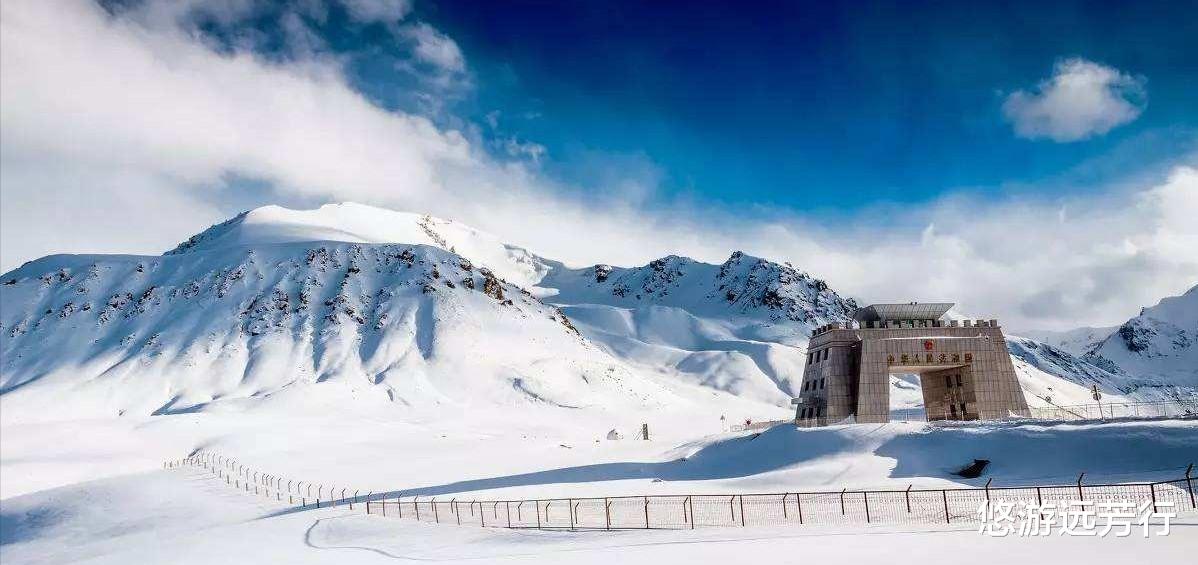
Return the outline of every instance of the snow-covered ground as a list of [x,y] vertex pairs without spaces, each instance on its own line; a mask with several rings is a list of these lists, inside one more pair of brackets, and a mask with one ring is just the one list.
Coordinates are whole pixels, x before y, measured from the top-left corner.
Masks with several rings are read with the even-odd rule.
[[[289,512],[287,505],[232,489],[205,471],[193,468],[137,471],[138,448],[112,454],[128,463],[122,474],[5,498],[0,511],[0,560],[7,563],[384,563],[397,561],[577,563],[724,562],[735,559],[778,560],[817,558],[888,563],[959,563],[963,554],[976,563],[1065,561],[1083,563],[1153,563],[1184,559],[1198,548],[1198,522],[1190,515],[1175,521],[1169,536],[1091,537],[995,538],[977,534],[975,526],[786,526],[609,532],[519,531],[421,523],[362,513],[362,506]],[[1138,424],[974,427],[896,431],[897,425],[816,432],[776,429],[760,436],[761,444],[743,437],[716,439],[706,447],[714,453],[690,458],[708,477],[672,475],[668,466],[648,466],[647,476],[660,475],[691,490],[710,482],[719,488],[811,484],[821,480],[883,482],[884,476],[911,482],[914,476],[942,474],[941,463],[967,454],[984,452],[996,457],[998,477],[1049,478],[1079,463],[1114,477],[1122,471],[1165,465],[1196,452],[1198,440],[1193,423]],[[426,483],[475,474],[498,474],[519,466],[499,457],[478,457],[473,468],[463,464],[458,448],[426,449],[401,436],[391,442],[420,454],[413,458],[383,457],[359,443],[357,449],[335,448],[326,454],[293,448],[300,439],[288,434],[290,449],[262,437],[253,442],[230,435],[224,449],[274,446],[274,451],[243,457],[266,466],[292,466],[329,478],[358,469],[358,479],[377,484],[423,476]],[[87,462],[88,456],[74,452],[68,443],[58,445],[58,462],[39,471],[45,473]],[[9,446],[3,476],[14,476],[9,464],[36,450]],[[393,429],[367,426],[375,449],[384,446]],[[491,455],[503,448],[475,443],[475,456]],[[626,455],[662,445],[620,444]],[[1084,454],[1097,440],[1105,443],[1104,453]],[[568,480],[569,471],[545,475],[550,480]],[[566,491],[561,483],[537,487],[541,490]],[[738,482],[717,477],[744,474]],[[865,446],[876,446],[869,462]],[[315,447],[324,437],[306,438]],[[68,431],[86,436],[86,427]],[[460,446],[467,440],[441,441]],[[147,429],[124,432],[135,436]]]
[[[478,497],[525,497],[786,491],[927,486],[981,485],[989,477],[998,485],[1072,481],[1083,471],[1092,482],[1174,478],[1198,457],[1198,421],[1043,423],[976,423],[948,426],[915,422],[802,429],[782,425],[759,433],[720,433],[718,416],[668,411],[649,416],[651,440],[605,440],[614,420],[590,420],[565,409],[551,408],[527,412],[522,420],[500,412],[426,421],[392,419],[383,411],[348,414],[334,410],[299,410],[291,406],[281,409],[49,423],[6,426],[0,441],[0,495],[4,498],[81,481],[157,469],[163,460],[179,458],[199,448],[223,453],[257,469],[297,479],[366,490],[434,494],[468,493]],[[952,472],[976,459],[989,459],[992,463],[980,480],[961,479]],[[630,433],[640,426],[630,412],[620,428]]]

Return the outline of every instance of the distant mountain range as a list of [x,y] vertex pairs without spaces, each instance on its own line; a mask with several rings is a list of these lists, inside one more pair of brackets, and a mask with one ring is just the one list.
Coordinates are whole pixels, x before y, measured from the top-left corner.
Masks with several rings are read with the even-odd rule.
[[[103,255],[51,255],[0,276],[0,395],[6,412],[68,411],[76,415],[146,414],[247,407],[305,395],[322,383],[336,384],[352,398],[422,409],[444,406],[548,406],[577,409],[623,406],[640,409],[676,402],[740,401],[784,408],[800,382],[807,338],[814,327],[848,319],[857,305],[818,279],[791,266],[735,252],[719,266],[672,255],[634,268],[600,265],[574,269],[453,221],[353,204],[339,204],[303,211],[270,206],[249,211],[197,234],[161,256]],[[1022,382],[1034,405],[1047,397],[1059,404],[1086,401],[1091,383],[1119,397],[1164,398],[1192,395],[1198,385],[1197,290],[1166,300],[1104,336],[1100,329],[1008,339]],[[919,402],[908,382],[896,377],[893,391],[900,404]]]

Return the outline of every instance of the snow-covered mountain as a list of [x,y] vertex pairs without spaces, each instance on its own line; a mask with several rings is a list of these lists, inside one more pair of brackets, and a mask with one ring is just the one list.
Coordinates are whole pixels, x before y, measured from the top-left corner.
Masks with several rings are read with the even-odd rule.
[[[476,406],[621,407],[637,410],[689,402],[742,402],[776,412],[787,405],[800,380],[810,331],[821,324],[848,320],[856,304],[800,269],[736,252],[718,266],[673,255],[633,268],[600,265],[574,269],[453,221],[353,204],[338,204],[300,211],[270,206],[246,212],[202,232],[160,256],[56,255],[30,262],[2,277],[0,288],[0,395],[6,418],[16,413],[70,413],[74,416],[212,410],[310,396],[312,387],[361,402],[382,402],[415,409]],[[1023,386],[1036,398],[1053,397],[1057,403],[1083,402],[1092,383],[1113,394],[1140,394],[1139,385],[1128,386],[1127,372],[1107,357],[1079,356],[1037,341],[1013,337],[1009,342]],[[1148,308],[1131,343],[1147,340],[1140,357],[1183,365],[1191,353],[1165,347],[1192,341],[1194,323]],[[892,379],[897,404],[920,401],[909,379]]]
[[1160,387],[1169,388],[1175,386],[1198,388],[1198,284],[1180,296],[1164,298],[1155,306],[1144,308],[1139,315],[1127,321],[1089,352],[1087,357],[1097,363],[1105,365],[1134,377],[1133,384],[1139,387]]
[[[272,398],[324,382],[340,384],[348,394],[387,398],[403,405],[542,404],[561,406],[654,405],[670,397],[660,386],[641,378],[582,337],[561,312],[459,255],[432,246],[333,242],[280,242],[204,247],[222,238],[200,237],[162,257],[67,255],[45,257],[4,275],[0,383],[6,410],[68,411],[75,416],[178,412]],[[208,231],[230,237],[232,223]]]
[[1024,336],[1068,353],[1076,357],[1080,357],[1090,353],[1108,337],[1117,330],[1118,326],[1110,326],[1106,327],[1083,327],[1070,330],[1060,331],[1041,330],[1025,331],[1020,333]]
[[830,322],[847,320],[855,306],[854,301],[840,297],[822,281],[786,265],[735,252],[720,266],[675,256],[661,258],[641,267],[625,268],[602,265],[572,270],[556,264],[539,283],[551,296],[545,299],[561,306],[583,333],[615,355],[638,366],[668,372],[689,381],[776,404],[785,404],[800,385],[807,340],[813,328]]
[[1034,339],[1016,338],[1009,340],[1009,348],[1014,356],[1039,369],[1082,384],[1098,384],[1101,389],[1144,400],[1192,399],[1198,394],[1198,285],[1182,295],[1163,299],[1155,306],[1142,309],[1141,313],[1120,326],[1091,328],[1087,327],[1064,331],[1024,332]]
[[1110,370],[1058,347],[1031,339],[1012,335],[1007,337],[1007,346],[1020,381],[1032,406],[1082,404],[1093,402],[1091,387],[1097,385],[1107,401],[1142,400],[1158,400],[1158,396],[1137,394],[1136,387],[1129,385],[1126,375]]
[[517,285],[528,287],[540,280],[548,269],[541,259],[522,248],[507,244],[492,235],[452,221],[428,216],[395,211],[353,203],[328,204],[312,210],[295,210],[271,205],[245,212],[192,237],[165,254],[172,255],[196,251],[287,243],[326,241],[362,243],[399,243],[429,245],[464,256],[477,264],[486,265],[500,277]]

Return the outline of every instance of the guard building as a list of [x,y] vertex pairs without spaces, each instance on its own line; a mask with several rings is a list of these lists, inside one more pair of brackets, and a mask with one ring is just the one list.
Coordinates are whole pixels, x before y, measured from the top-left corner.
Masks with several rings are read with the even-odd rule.
[[902,304],[874,304],[854,311],[854,322],[830,324],[816,329],[810,339],[800,395],[795,400],[797,425],[818,426],[841,422],[882,423],[889,421],[890,374],[919,374],[927,420],[985,420],[1030,415],[1000,328],[996,320],[944,320],[944,316],[953,303],[911,303]]

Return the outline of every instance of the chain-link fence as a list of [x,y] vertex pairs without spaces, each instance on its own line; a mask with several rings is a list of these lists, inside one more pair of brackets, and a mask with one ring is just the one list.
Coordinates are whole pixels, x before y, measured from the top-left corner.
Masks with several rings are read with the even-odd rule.
[[[1123,402],[1098,402],[1086,404],[1060,405],[1049,402],[1050,405],[1030,408],[1031,419],[1068,421],[1085,420],[1181,418],[1198,416],[1198,399],[1176,399],[1174,400]],[[912,407],[910,408],[894,408],[889,411],[890,422],[928,422],[924,407]],[[736,432],[762,429],[789,422],[794,420],[772,420],[745,424],[735,424],[730,427],[730,431]],[[798,424],[804,427],[816,427],[838,423],[823,417],[802,419]],[[1027,416],[1013,416],[1002,421],[1027,421]],[[952,421],[942,420],[934,423],[942,424]]]
[[1143,402],[1097,402],[1089,404],[1067,405],[1054,405],[1031,408],[1032,418],[1059,420],[1138,418],[1170,418],[1198,416],[1198,400],[1171,400],[1169,401]]
[[529,500],[482,500],[453,497],[407,496],[399,492],[377,493],[341,486],[297,480],[258,471],[222,455],[201,451],[185,459],[164,463],[167,468],[190,466],[204,469],[234,488],[302,508],[344,506],[370,514],[428,522],[489,527],[551,529],[692,529],[697,527],[787,525],[946,524],[978,523],[983,517],[978,508],[997,503],[1038,507],[1049,505],[1128,503],[1154,512],[1164,507],[1175,513],[1198,512],[1191,464],[1180,479],[1164,481],[1114,484],[1085,484],[1081,475],[1075,484],[969,488],[837,491],[711,495],[664,495],[533,499]]

